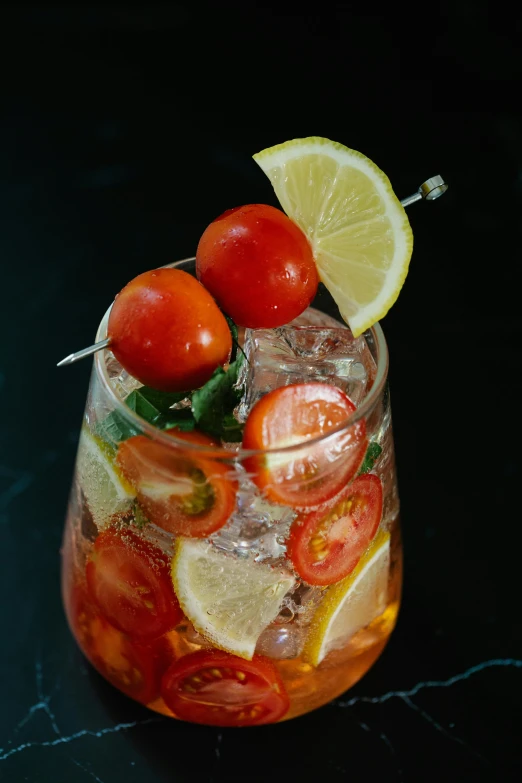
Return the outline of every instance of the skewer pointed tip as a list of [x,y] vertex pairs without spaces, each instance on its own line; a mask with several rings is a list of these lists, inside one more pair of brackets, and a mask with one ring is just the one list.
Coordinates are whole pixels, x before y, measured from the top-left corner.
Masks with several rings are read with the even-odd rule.
[[73,363],[74,359],[73,360],[74,354],[69,354],[69,355],[65,357],[65,358],[58,362],[56,366],[59,367],[67,365],[71,363]]
[[69,365],[83,358],[91,355],[105,348],[109,347],[110,343],[110,338],[107,338],[93,345],[74,353],[70,354],[57,363],[57,367]]

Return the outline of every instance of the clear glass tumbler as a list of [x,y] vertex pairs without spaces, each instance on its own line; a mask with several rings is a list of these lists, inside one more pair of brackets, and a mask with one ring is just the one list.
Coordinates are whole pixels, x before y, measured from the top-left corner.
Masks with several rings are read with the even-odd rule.
[[[349,329],[333,317],[339,313],[324,291],[313,306],[289,326],[274,330],[248,330],[240,336],[246,357],[239,378],[236,418],[244,422],[253,406],[275,388],[288,387],[288,408],[294,417],[287,446],[268,452],[243,450],[240,444],[218,442],[190,427],[190,400],[179,400],[161,411],[157,427],[141,417],[148,402],[138,393],[141,385],[126,373],[108,350],[96,354],[83,422],[64,535],[62,566],[63,598],[69,625],[82,651],[99,673],[125,694],[167,716],[198,723],[226,726],[256,725],[294,718],[326,703],[356,683],[379,657],[394,627],[400,602],[402,556],[398,516],[398,501],[387,374],[388,356],[384,336],[378,324],[355,341]],[[291,396],[304,382],[338,388],[354,402],[353,415],[333,423],[330,432],[318,438],[307,438],[307,423],[323,412],[315,403],[297,411]],[[195,274],[193,259],[173,265]],[[100,325],[97,340],[105,338],[108,312]],[[170,415],[178,427],[169,431],[165,423]]]

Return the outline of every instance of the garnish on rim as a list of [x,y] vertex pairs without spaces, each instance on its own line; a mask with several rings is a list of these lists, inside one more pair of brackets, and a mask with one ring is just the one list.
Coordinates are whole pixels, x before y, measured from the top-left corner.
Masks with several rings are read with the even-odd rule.
[[405,280],[413,247],[413,236],[406,212],[394,193],[388,177],[366,156],[341,144],[319,137],[310,137],[289,141],[264,150],[253,157],[270,180],[280,203],[287,214],[304,231],[310,242],[321,279],[336,302],[342,315],[356,337],[384,317],[397,298]]

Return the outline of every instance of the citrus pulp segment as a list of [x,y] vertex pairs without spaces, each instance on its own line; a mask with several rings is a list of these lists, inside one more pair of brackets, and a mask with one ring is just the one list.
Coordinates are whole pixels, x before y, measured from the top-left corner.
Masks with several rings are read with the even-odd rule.
[[114,466],[110,448],[100,439],[95,436],[84,426],[81,432],[78,450],[77,463],[77,468],[79,479],[94,521],[99,529],[103,528],[113,515],[128,510],[135,495],[133,488],[125,479]]
[[180,537],[175,545],[171,571],[175,591],[181,607],[198,632],[206,637],[218,648],[235,654],[248,660],[252,659],[258,638],[263,630],[277,616],[284,596],[294,585],[294,577],[286,571],[227,556],[206,542]]

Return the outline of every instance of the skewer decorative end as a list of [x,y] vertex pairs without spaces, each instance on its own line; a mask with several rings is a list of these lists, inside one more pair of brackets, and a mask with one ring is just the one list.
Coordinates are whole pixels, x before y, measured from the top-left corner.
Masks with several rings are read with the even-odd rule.
[[437,199],[447,191],[448,185],[440,175],[436,175],[423,182],[417,191],[417,192],[406,198],[401,200],[401,206],[406,207],[418,201],[423,200],[431,201]]
[[447,191],[448,185],[440,175],[437,175],[423,182],[419,189],[424,199],[429,201],[437,199]]

